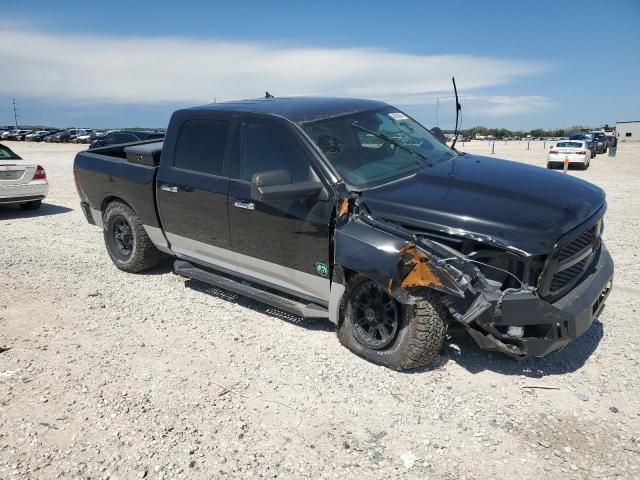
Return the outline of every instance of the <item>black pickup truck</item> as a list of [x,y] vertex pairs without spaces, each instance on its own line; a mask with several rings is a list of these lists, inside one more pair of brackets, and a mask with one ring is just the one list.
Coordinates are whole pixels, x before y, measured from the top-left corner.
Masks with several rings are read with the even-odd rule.
[[175,257],[174,272],[230,290],[304,317],[325,317],[336,324],[340,342],[367,360],[399,370],[433,362],[441,350],[449,323],[461,324],[482,349],[499,351],[515,358],[544,355],[556,351],[587,330],[603,308],[612,285],[613,262],[602,241],[605,195],[601,189],[577,178],[518,163],[461,153],[436,140],[428,130],[400,110],[381,102],[355,99],[302,97],[261,99],[215,104],[174,112],[164,141],[143,142],[99,148],[77,154],[74,166],[75,180],[87,222],[102,227],[107,250],[118,269],[137,273],[155,266],[163,254]]

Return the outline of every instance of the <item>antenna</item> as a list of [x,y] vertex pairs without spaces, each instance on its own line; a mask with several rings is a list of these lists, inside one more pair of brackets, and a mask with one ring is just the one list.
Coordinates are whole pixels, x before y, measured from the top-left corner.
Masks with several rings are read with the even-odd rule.
[[439,97],[437,97],[436,110],[436,126],[439,127]]
[[13,98],[12,101],[14,117],[14,121],[16,130],[18,129],[18,124],[17,120],[18,116],[17,112],[19,109],[17,108],[18,104],[16,102],[15,98]]
[[458,99],[457,87],[456,86],[455,77],[452,77],[453,86],[454,88],[456,107],[456,117],[454,135],[454,140],[451,147],[453,149],[455,149],[455,145],[457,141],[458,135],[459,119],[459,115],[461,110],[461,106]]

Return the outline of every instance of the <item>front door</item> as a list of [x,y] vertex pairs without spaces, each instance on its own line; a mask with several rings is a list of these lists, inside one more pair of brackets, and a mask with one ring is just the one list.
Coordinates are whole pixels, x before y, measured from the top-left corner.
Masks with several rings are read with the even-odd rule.
[[239,273],[246,275],[301,297],[324,303],[329,299],[329,226],[333,205],[326,195],[265,201],[251,199],[251,180],[255,174],[266,171],[285,170],[293,183],[317,178],[306,152],[294,133],[281,124],[256,121],[242,121],[239,126],[240,144],[233,157],[235,175],[231,180],[229,191],[229,219],[231,240]]
[[165,142],[156,185],[158,207],[163,227],[172,250],[180,257],[194,259],[235,272],[235,266],[229,233],[227,199],[229,180],[223,171],[225,159],[229,146],[231,119],[224,115],[208,114],[200,117],[191,116],[171,127],[180,129],[174,144]]

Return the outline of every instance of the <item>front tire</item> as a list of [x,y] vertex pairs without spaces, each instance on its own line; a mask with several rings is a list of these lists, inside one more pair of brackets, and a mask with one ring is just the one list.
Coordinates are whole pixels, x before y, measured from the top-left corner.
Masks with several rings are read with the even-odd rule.
[[373,363],[397,370],[411,369],[432,363],[438,356],[445,340],[447,312],[435,292],[428,290],[423,298],[413,305],[403,305],[391,297],[381,285],[363,276],[357,276],[350,283],[341,305],[341,322],[338,329],[338,337],[341,344],[363,358]]
[[138,273],[154,267],[160,262],[160,253],[153,244],[147,234],[142,224],[133,210],[128,206],[120,202],[112,202],[107,207],[103,216],[104,229],[103,233],[107,250],[111,259],[118,269],[131,273]]

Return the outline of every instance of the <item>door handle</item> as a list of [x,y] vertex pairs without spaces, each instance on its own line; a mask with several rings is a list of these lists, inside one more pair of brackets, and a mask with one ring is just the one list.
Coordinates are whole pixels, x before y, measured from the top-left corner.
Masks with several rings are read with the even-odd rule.
[[160,189],[161,187],[161,190],[173,193],[177,193],[178,191],[178,187],[174,185],[165,184],[161,184]]
[[244,209],[249,210],[255,210],[255,205],[253,202],[242,200],[237,200],[233,202],[235,207]]

